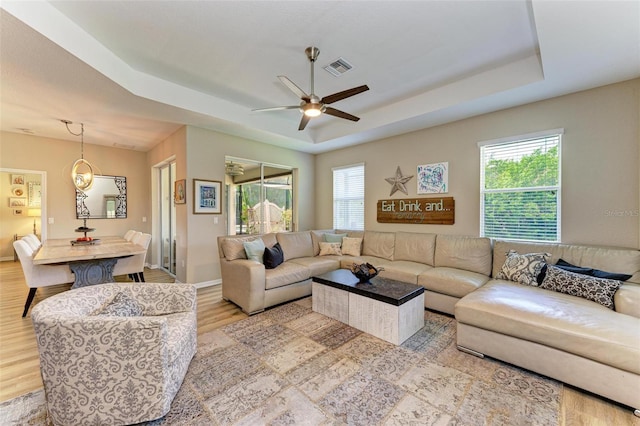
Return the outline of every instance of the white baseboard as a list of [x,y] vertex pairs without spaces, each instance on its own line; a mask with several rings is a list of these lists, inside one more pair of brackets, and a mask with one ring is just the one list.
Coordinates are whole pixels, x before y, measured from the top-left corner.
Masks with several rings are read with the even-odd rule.
[[0,261],[14,261],[14,257],[12,256],[10,257],[2,257],[1,256]]

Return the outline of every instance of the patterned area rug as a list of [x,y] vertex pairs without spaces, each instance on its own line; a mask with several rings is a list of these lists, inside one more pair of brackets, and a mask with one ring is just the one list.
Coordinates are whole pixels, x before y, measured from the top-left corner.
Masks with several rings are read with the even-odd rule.
[[[199,337],[198,351],[168,415],[145,425],[279,425],[291,424],[320,425],[557,425],[562,384],[494,360],[478,358],[458,351],[455,345],[455,319],[425,311],[425,327],[400,346],[395,346],[312,311],[308,298],[275,308]],[[49,425],[41,389],[0,404],[0,425]]]

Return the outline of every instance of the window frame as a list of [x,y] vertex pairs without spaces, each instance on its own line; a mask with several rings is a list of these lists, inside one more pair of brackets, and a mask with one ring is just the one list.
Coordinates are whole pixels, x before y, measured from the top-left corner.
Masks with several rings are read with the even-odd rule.
[[[528,242],[547,243],[557,243],[561,242],[562,220],[561,209],[562,193],[562,141],[564,133],[564,128],[553,129],[520,135],[485,141],[478,142],[480,162],[480,226],[479,233],[480,237],[486,237],[494,239]],[[485,195],[489,193],[528,192],[535,191],[556,191],[556,240],[543,240],[527,238],[509,238],[490,236],[485,235]],[[520,143],[526,143],[538,139],[544,139],[550,137],[557,137],[558,166],[557,172],[558,176],[557,184],[553,185],[526,187],[493,189],[487,190],[485,187],[485,167],[484,148],[488,146],[503,145],[514,145]]]
[[[365,188],[365,175],[366,171],[365,167],[365,163],[357,163],[353,164],[342,166],[332,168],[332,221],[333,229],[361,230],[365,229]],[[362,193],[360,197],[345,197],[337,199],[336,196],[336,173],[350,169],[355,169],[359,167],[362,171]],[[338,226],[336,213],[337,209],[336,202],[346,200],[362,200],[362,208],[361,213],[362,225],[362,229],[357,228]]]

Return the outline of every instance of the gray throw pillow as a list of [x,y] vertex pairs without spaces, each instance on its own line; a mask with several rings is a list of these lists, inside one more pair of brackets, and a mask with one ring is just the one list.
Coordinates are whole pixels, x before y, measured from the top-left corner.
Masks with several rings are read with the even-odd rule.
[[622,283],[621,281],[599,278],[567,271],[559,268],[553,265],[548,265],[545,277],[540,287],[544,289],[555,291],[587,299],[600,304],[610,309],[614,309],[614,295]]

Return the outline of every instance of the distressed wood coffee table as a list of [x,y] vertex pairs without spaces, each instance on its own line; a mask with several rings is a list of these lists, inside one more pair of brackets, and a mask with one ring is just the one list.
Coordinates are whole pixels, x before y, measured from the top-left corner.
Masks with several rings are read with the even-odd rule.
[[424,287],[380,277],[373,278],[370,283],[361,283],[349,270],[341,269],[312,278],[312,307],[314,311],[338,320],[360,330],[397,345],[403,342],[424,326]]

